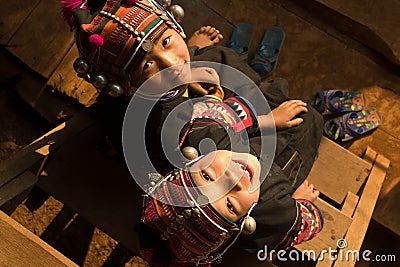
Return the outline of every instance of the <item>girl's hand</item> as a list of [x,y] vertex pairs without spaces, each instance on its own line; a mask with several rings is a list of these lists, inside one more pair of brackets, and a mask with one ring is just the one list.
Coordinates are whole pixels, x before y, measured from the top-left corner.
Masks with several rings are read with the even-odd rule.
[[200,82],[194,82],[189,84],[189,90],[195,94],[202,96],[215,93],[216,88],[219,86],[220,82],[219,76],[217,72],[213,69],[208,67],[202,67],[198,68],[193,68],[192,71],[192,77],[191,75],[192,80],[196,80]]
[[294,118],[298,115],[303,112],[308,112],[307,105],[306,103],[300,100],[290,100],[284,102],[281,104],[271,112],[274,118],[275,126],[277,130],[282,130],[297,126],[303,122],[303,118]]

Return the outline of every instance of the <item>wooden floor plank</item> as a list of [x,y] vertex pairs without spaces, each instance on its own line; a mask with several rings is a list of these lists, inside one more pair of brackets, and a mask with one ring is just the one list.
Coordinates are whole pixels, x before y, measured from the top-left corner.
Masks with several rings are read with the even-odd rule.
[[[178,0],[174,0],[172,4],[177,4],[182,6],[185,11],[185,16],[181,24],[183,27],[187,36],[189,37],[197,30],[201,27],[207,25],[211,25],[219,29],[225,37],[220,44],[225,45],[228,43],[229,39],[227,36],[229,36],[233,30],[233,25],[224,17],[220,14],[225,14],[230,3],[230,1],[224,1],[220,0],[216,1],[194,1]],[[215,7],[220,7],[224,5],[224,10],[218,9],[219,10],[214,10]],[[203,12],[199,12],[200,9]]]
[[30,1],[22,0],[15,0],[11,1],[3,0],[0,3],[0,9],[3,11],[0,17],[0,45],[7,45],[10,39],[15,33],[19,28],[24,21],[41,0],[34,0]]
[[63,19],[60,4],[58,0],[49,0],[45,1],[41,1],[35,8],[26,20],[24,21],[10,41],[7,48],[10,52],[35,71],[48,79],[51,74],[72,45],[73,41],[73,35],[69,30],[67,23]]
[[77,266],[77,265],[42,240],[24,227],[2,212],[0,210],[0,266],[47,266],[51,267],[56,266],[62,267],[63,266]]
[[309,181],[321,192],[329,198],[333,200],[337,203],[342,204],[348,192],[351,192],[357,194],[369,173],[372,165],[335,143],[323,136],[319,151],[319,155],[308,177]]

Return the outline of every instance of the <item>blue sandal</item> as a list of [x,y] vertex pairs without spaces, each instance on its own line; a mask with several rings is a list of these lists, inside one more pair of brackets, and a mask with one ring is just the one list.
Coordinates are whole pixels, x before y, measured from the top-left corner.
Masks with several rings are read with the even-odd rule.
[[337,118],[329,120],[325,123],[324,132],[328,137],[334,141],[341,142],[349,141],[350,140],[372,130],[376,128],[382,124],[382,117],[380,113],[374,107],[369,109],[356,112],[351,112]]
[[253,69],[263,78],[267,77],[276,67],[278,58],[280,51],[282,45],[285,38],[285,34],[282,28],[277,26],[273,26],[268,28],[265,33],[263,39],[261,43],[256,50],[255,57],[250,64]]
[[234,30],[230,40],[227,46],[236,52],[240,57],[242,61],[246,61],[248,56],[249,47],[254,34],[253,26],[247,23],[239,23]]
[[365,107],[366,103],[366,99],[365,95],[361,92],[357,91],[350,91],[332,90],[323,91],[317,92],[309,102],[309,104],[315,108],[319,112],[323,115],[333,114],[345,112],[354,112],[361,111]]

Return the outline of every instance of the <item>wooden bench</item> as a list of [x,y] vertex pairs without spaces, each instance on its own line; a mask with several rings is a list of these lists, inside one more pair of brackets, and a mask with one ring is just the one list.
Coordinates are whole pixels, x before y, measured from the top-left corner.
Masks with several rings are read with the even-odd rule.
[[[354,266],[356,262],[355,251],[359,252],[360,259],[362,254],[360,250],[381,188],[390,162],[382,155],[378,155],[372,148],[368,147],[365,153],[364,160],[335,143],[324,137],[320,145],[319,156],[314,165],[308,178],[321,193],[316,203],[324,215],[324,228],[314,239],[296,246],[297,250],[305,254],[298,260],[316,261],[317,266]],[[258,261],[257,255],[232,249],[224,259],[222,266],[230,266],[241,263],[251,266],[274,266],[270,261]],[[333,250],[337,250],[337,261],[334,256],[329,255]],[[300,254],[293,253],[294,258]],[[285,259],[289,260],[287,253]]]
[[[321,144],[320,156],[312,170],[309,177],[310,181],[325,195],[331,200],[340,205],[336,208],[326,202],[321,200],[317,201],[317,205],[322,209],[325,219],[325,224],[324,228],[318,236],[312,240],[295,247],[301,251],[310,250],[316,251],[317,266],[354,266],[356,262],[356,258],[351,254],[358,252],[361,259],[362,250],[360,251],[374,209],[388,169],[390,161],[382,155],[377,154],[371,147],[367,148],[363,159],[359,158],[345,149],[324,138]],[[333,250],[337,250],[337,259],[328,255],[329,248]]]

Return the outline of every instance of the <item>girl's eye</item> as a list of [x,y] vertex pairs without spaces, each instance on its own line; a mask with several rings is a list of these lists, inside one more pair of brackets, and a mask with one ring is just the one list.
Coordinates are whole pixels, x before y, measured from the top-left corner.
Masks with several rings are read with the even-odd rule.
[[143,70],[145,70],[150,67],[152,63],[150,62],[146,62],[143,67]]
[[209,175],[204,172],[202,172],[202,174],[203,178],[207,181],[210,181],[211,179]]
[[228,209],[232,211],[233,213],[234,211],[234,209],[232,204],[228,199],[226,203]]
[[168,45],[170,41],[170,37],[168,37],[164,39],[162,43],[162,44],[164,47]]

